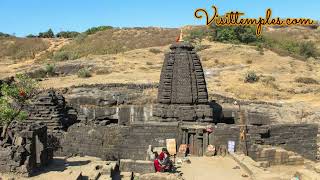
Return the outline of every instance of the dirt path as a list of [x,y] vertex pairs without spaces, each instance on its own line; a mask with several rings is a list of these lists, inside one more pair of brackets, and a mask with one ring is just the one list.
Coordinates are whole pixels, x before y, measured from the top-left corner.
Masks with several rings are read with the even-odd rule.
[[239,166],[234,160],[229,157],[220,157],[217,156],[213,157],[190,157],[191,163],[192,164],[183,164],[181,168],[179,170],[183,173],[183,177],[187,180],[205,180],[218,179],[235,180],[250,179],[250,177],[244,177],[241,175],[247,175],[247,173],[239,167]]
[[59,39],[53,38],[55,39],[42,39],[50,44],[48,48],[47,49],[36,54],[35,54],[33,59],[30,59],[22,60],[16,63],[12,63],[0,64],[1,68],[0,73],[0,75],[6,77],[15,75],[18,71],[26,70],[32,66],[38,61],[42,59],[40,58],[47,53],[56,51],[58,50],[71,41],[67,39]]

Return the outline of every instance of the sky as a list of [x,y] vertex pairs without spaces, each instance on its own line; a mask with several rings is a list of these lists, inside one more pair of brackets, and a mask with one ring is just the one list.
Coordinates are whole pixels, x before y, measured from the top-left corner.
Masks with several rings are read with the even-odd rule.
[[187,25],[205,25],[205,19],[198,20],[194,16],[194,11],[198,8],[204,8],[211,12],[211,6],[215,5],[218,9],[220,15],[230,11],[239,11],[245,13],[246,17],[258,18],[265,15],[266,9],[271,8],[273,11],[273,17],[310,18],[320,21],[320,0],[0,0],[0,32],[22,36],[30,34],[37,34],[52,28],[54,32],[67,31],[77,31],[82,32],[91,27],[103,25],[108,25],[116,27],[146,27],[150,26],[163,27],[179,27]]

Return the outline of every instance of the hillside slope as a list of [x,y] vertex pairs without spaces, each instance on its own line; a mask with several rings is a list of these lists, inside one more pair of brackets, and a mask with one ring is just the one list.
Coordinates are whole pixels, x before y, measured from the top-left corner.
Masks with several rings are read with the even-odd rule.
[[[17,62],[14,64],[1,64],[0,77],[19,72],[35,72],[40,69],[45,69],[47,63],[54,64],[58,76],[42,78],[40,85],[44,88],[56,88],[69,87],[74,85],[89,84],[118,83],[156,83],[159,81],[160,73],[165,53],[169,51],[169,44],[174,43],[175,39],[179,33],[178,29],[145,28],[143,29],[120,29],[103,31],[87,37],[83,39],[83,43],[79,43],[77,39],[64,46],[59,46],[55,49],[51,49],[53,54],[62,51],[83,53],[81,58],[75,60],[63,61],[44,61],[39,62],[31,61]],[[318,59],[312,58],[304,61],[287,56],[281,56],[274,52],[264,49],[262,54],[255,46],[241,45],[204,41],[201,43],[208,48],[199,52],[205,72],[208,86],[209,94],[218,94],[248,100],[257,100],[275,102],[288,102],[293,103],[304,102],[316,107],[320,107],[320,84],[320,64]],[[255,83],[245,83],[245,74],[250,71],[254,71],[260,80]],[[86,68],[93,75],[88,78],[78,78],[77,71],[82,68]],[[114,52],[108,51],[113,47],[121,47],[123,51],[119,52]],[[318,36],[312,35],[313,42],[319,42]],[[317,82],[312,82],[304,81],[306,77],[311,78]],[[151,94],[156,97],[156,89]]]
[[91,35],[87,35],[83,34],[76,38],[73,42],[66,46],[61,49],[60,52],[68,55],[71,54],[75,57],[82,57],[86,56],[90,54],[98,55],[109,54],[114,54],[124,52],[131,50],[156,46],[161,46],[169,44],[176,39],[179,34],[179,29],[175,28],[125,28],[121,29],[110,29],[102,31],[96,33]]
[[[320,73],[320,64],[315,61],[308,61],[306,62],[289,57],[282,57],[271,51],[265,50],[263,56],[251,46],[226,44],[220,43],[206,42],[211,47],[199,52],[206,75],[209,93],[218,93],[242,99],[273,101],[309,101],[315,103],[319,102],[320,85],[299,83],[294,80],[300,77],[309,77],[319,81]],[[169,46],[160,46],[162,47],[140,49],[114,55],[91,55],[85,58],[68,62],[61,63],[61,66],[73,64],[79,64],[89,67],[94,73],[92,77],[83,79],[79,78],[75,75],[70,75],[62,77],[51,77],[40,83],[45,87],[66,87],[74,85],[117,82],[124,83],[143,83],[158,82],[165,52],[169,50]],[[244,79],[246,72],[253,70],[260,77],[260,81],[256,83],[245,83]],[[150,49],[156,49],[162,52],[156,54],[152,53]]]

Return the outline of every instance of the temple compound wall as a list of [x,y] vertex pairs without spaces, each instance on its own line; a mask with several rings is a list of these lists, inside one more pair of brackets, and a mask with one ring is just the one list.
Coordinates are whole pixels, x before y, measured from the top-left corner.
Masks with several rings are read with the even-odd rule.
[[146,159],[147,150],[149,145],[156,147],[166,147],[166,139],[179,139],[179,129],[177,124],[138,124],[132,124],[129,126],[116,125],[100,126],[95,126],[79,123],[70,127],[61,141],[62,150],[62,154],[69,155],[74,154],[96,156],[108,160],[127,159],[142,160]]
[[[317,152],[317,142],[318,124],[278,124],[274,125],[265,125],[261,126],[247,125],[247,134],[246,138],[248,155],[256,161],[258,156],[259,151],[258,146],[261,145],[269,145],[283,148],[286,150],[295,152],[299,154],[308,159],[315,160]],[[235,141],[236,149],[238,148],[240,136],[240,125],[234,125],[218,124],[214,130],[209,136],[209,143],[216,146],[227,145],[228,141]]]
[[[69,155],[74,154],[96,156],[107,160],[124,159],[145,160],[147,155],[147,150],[149,145],[156,147],[166,147],[166,139],[176,139],[177,147],[182,144],[189,144],[191,149],[191,154],[198,156],[203,156],[209,143],[217,148],[221,146],[228,147],[228,141],[235,141],[235,151],[239,150],[240,129],[240,125],[217,124],[211,127],[209,132],[207,126],[193,126],[177,123],[161,123],[143,123],[131,124],[127,126],[118,125],[98,126],[86,125],[81,123],[71,126],[65,134],[62,140],[61,147],[62,154]],[[258,157],[259,150],[257,145],[265,145],[278,146],[290,151],[296,152],[308,159],[315,160],[317,149],[316,140],[318,128],[316,124],[279,124],[279,125],[247,126],[247,149],[248,155],[254,159]]]

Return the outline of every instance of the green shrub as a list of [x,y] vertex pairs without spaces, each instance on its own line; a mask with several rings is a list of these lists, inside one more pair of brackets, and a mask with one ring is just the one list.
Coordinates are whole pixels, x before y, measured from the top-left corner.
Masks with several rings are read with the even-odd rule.
[[61,38],[75,38],[81,33],[74,31],[62,31],[58,33],[57,32],[56,37]]
[[47,30],[49,31],[44,32],[40,32],[38,36],[38,37],[43,38],[54,38],[55,36],[53,31],[52,30],[52,29]]
[[99,27],[94,27],[90,28],[84,32],[89,35],[94,34],[100,31],[108,30],[109,29],[113,29],[113,27],[111,26],[97,26]]
[[56,52],[53,56],[53,59],[57,61],[62,61],[69,60],[69,53],[65,51],[58,51],[60,52]]
[[62,51],[59,51],[55,53],[54,52],[53,59],[53,60],[58,61],[62,61],[71,60],[78,59],[80,57],[76,52],[72,52],[66,51],[60,50]]
[[87,78],[92,76],[90,70],[87,68],[83,68],[79,70],[77,74],[79,76],[77,77],[83,78]]
[[25,112],[25,108],[27,105],[29,101],[35,94],[37,86],[36,82],[27,76],[22,74],[17,74],[15,80],[12,84],[3,84],[0,88],[2,96],[0,98],[0,125],[9,124],[13,121],[16,120],[25,120],[28,116],[27,112]]
[[45,67],[45,71],[48,76],[53,76],[55,73],[55,65],[53,64],[47,64]]
[[263,46],[283,56],[292,56],[292,57],[304,60],[307,58],[312,57],[317,57],[319,54],[319,50],[317,50],[315,43],[312,42],[300,41],[291,37],[284,37],[280,36],[283,34],[268,34],[268,33],[264,35],[263,42]]
[[302,42],[299,47],[299,51],[300,55],[301,55],[307,58],[312,57],[316,57],[318,55],[317,50],[317,49],[314,43],[310,42]]
[[295,79],[295,82],[299,83],[308,84],[318,84],[318,81],[312,78],[308,77],[299,77]]
[[229,27],[217,27],[216,32],[217,30],[215,40],[222,42],[236,42],[238,41],[237,36],[234,30]]
[[261,37],[257,37],[256,34],[255,29],[249,26],[235,26],[237,27],[229,26],[218,26],[214,28],[216,29],[216,31],[214,39],[221,42],[230,42],[234,43],[238,42],[247,44],[255,42],[261,41]]
[[239,42],[248,44],[254,42],[258,41],[259,39],[259,37],[257,37],[255,29],[249,26],[237,26],[234,31],[235,31],[237,38],[239,41]]
[[248,71],[245,75],[245,77],[244,82],[247,83],[251,83],[258,82],[259,81],[259,77],[257,75],[255,71]]
[[162,52],[161,50],[153,48],[149,49],[149,52],[156,54],[158,54]]

